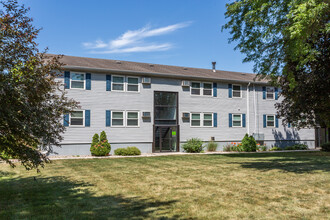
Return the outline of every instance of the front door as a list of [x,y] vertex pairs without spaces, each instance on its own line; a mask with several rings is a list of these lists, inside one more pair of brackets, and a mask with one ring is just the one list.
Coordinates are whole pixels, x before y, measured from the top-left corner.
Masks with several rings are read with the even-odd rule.
[[168,92],[154,91],[154,131],[153,152],[168,152],[179,151],[179,136],[178,113],[178,93],[174,92]]

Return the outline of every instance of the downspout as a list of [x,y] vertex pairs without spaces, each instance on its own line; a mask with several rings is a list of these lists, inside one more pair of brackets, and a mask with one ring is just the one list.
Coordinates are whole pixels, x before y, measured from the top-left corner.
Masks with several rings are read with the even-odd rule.
[[257,131],[257,110],[256,95],[256,89],[255,84],[253,85],[254,95],[253,93],[254,99],[254,112],[255,122],[254,133],[260,133],[258,132]]
[[250,132],[249,119],[250,118],[249,111],[250,113],[249,108],[249,91],[250,81],[247,86],[247,134],[250,135]]

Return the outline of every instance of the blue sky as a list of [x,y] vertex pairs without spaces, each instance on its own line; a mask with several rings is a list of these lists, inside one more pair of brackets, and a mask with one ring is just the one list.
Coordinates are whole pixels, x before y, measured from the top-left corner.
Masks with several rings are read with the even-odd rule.
[[96,0],[92,1],[82,0],[23,0],[19,2],[31,7],[30,16],[34,18],[35,26],[43,28],[38,39],[40,49],[48,47],[50,53],[89,57],[172,65],[205,68],[211,68],[211,61],[217,61],[217,69],[247,72],[252,72],[253,63],[242,63],[243,55],[238,51],[234,51],[235,44],[228,44],[229,33],[227,31],[221,32],[221,27],[225,22],[225,4],[230,1],[224,0],[169,0],[165,1],[159,0]]

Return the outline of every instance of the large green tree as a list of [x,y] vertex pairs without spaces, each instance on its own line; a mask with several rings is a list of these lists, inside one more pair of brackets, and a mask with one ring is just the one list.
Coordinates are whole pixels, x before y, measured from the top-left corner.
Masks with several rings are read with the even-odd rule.
[[39,52],[36,41],[37,36],[40,30],[35,28],[32,23],[32,19],[27,16],[28,9],[20,5],[14,0],[7,1],[1,1],[0,12],[0,159],[4,160],[14,165],[9,159],[14,158],[20,160],[23,165],[28,169],[38,168],[48,161],[47,156],[42,151],[52,152],[52,145],[59,145],[62,138],[60,134],[64,131],[62,115],[71,111],[78,104],[67,98],[59,82],[55,80],[61,69],[60,57],[47,57],[44,52]]
[[223,27],[223,29],[229,29],[231,36],[229,42],[237,42],[236,48],[246,55],[243,62],[254,62],[254,71],[262,77],[267,76],[272,84],[281,88],[282,103],[276,104],[278,115],[283,118],[283,123],[292,123],[299,128],[308,126],[312,127],[318,124],[330,126],[330,75],[329,71],[330,59],[330,45],[329,41],[330,27],[329,17],[330,13],[329,0],[238,0],[226,5],[227,9],[225,14],[228,21]]

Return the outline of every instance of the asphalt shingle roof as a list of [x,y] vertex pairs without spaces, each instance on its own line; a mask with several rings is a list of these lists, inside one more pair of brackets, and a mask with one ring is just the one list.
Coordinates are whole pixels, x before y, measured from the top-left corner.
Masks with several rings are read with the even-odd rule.
[[[186,78],[192,78],[221,80],[234,81],[240,81],[266,83],[268,80],[262,80],[256,79],[256,74],[237,72],[218,70],[214,71],[211,69],[207,69],[186,67],[166,65],[145,63],[134,62],[128,61],[122,61],[106,59],[90,58],[84,57],[68,56],[64,55],[61,59],[61,62],[65,64],[64,69],[77,69],[81,68],[85,70],[90,69],[95,71],[100,70],[104,71],[108,70],[112,72],[116,71],[120,71],[140,73],[141,75],[145,74],[149,75],[156,74],[160,76],[169,77],[174,76],[172,77],[179,78],[181,77]],[[52,54],[47,54],[50,56],[55,56]]]

